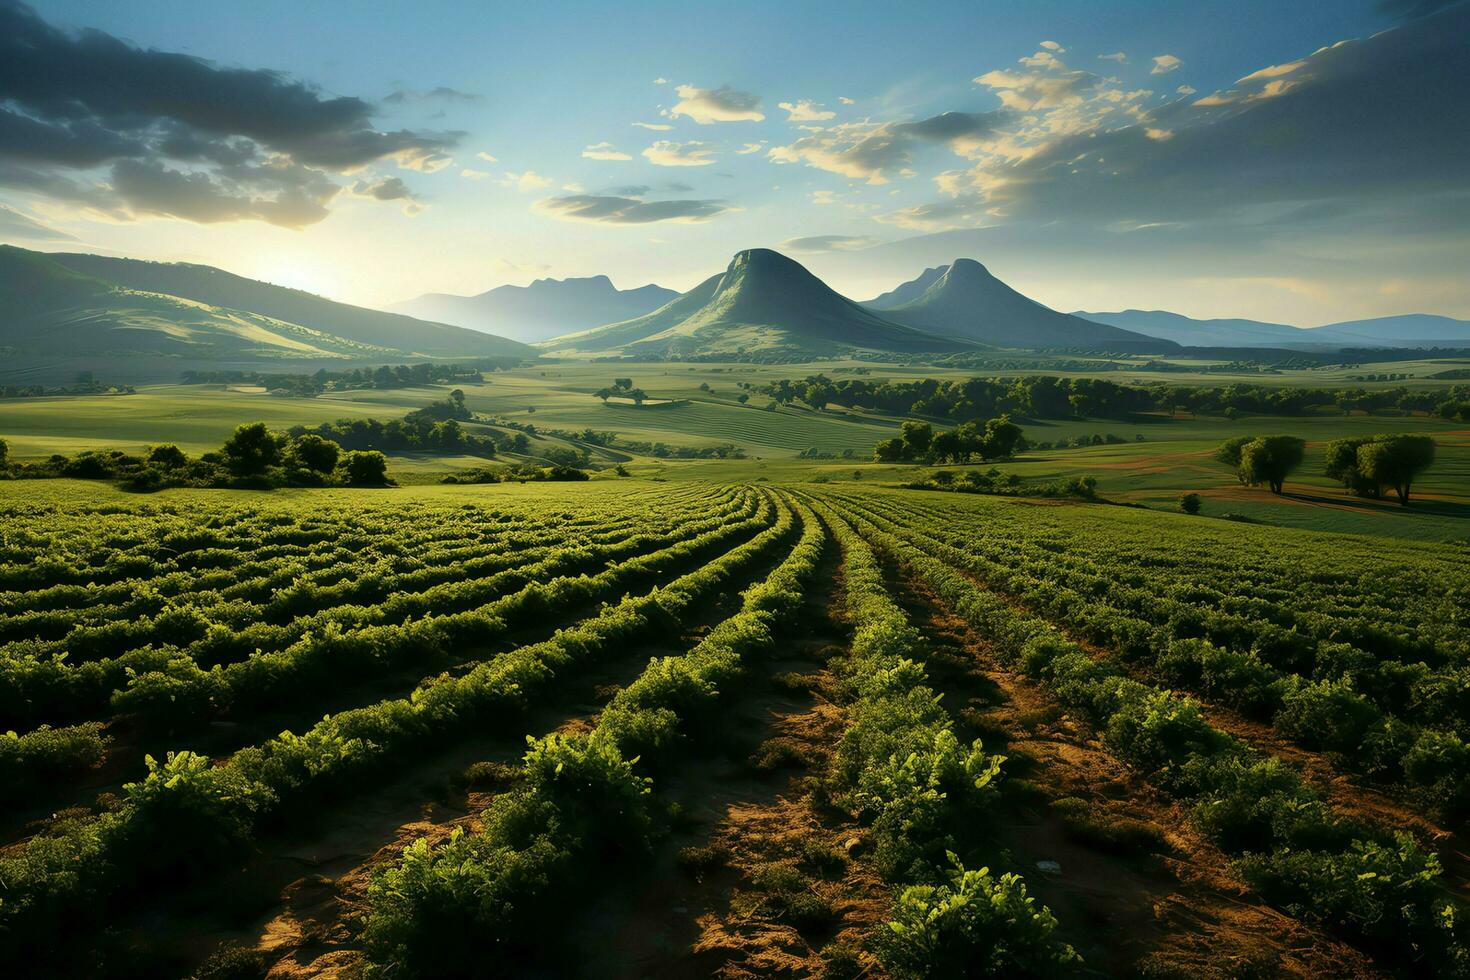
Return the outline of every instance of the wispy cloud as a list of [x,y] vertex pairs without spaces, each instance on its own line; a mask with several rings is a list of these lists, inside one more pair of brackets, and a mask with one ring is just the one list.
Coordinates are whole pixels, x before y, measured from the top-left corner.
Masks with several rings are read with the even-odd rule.
[[679,85],[675,91],[681,100],[669,109],[669,115],[675,117],[684,116],[701,125],[724,122],[761,121],[766,117],[760,110],[761,101],[758,96],[723,86],[717,89],[704,89],[689,85]]
[[796,122],[817,121],[831,120],[837,114],[810,100],[803,100],[795,102],[782,102],[777,105],[788,113],[788,121]]
[[660,139],[642,151],[642,155],[653,165],[668,167],[694,167],[707,166],[717,162],[715,151],[707,143],[700,141],[677,142]]
[[611,143],[607,141],[587,146],[582,152],[581,156],[585,158],[606,161],[628,161],[632,159],[630,155],[620,151]]
[[649,201],[634,197],[585,195],[569,195],[542,199],[533,206],[534,211],[562,220],[622,225],[640,225],[663,222],[684,223],[702,223],[737,209],[719,200],[683,200]]

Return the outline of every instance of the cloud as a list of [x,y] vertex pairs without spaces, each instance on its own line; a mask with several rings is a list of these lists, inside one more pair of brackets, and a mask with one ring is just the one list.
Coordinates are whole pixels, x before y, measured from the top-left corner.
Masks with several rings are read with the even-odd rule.
[[879,239],[863,236],[829,235],[821,235],[788,239],[777,246],[781,251],[799,254],[815,254],[836,251],[855,251],[871,247],[881,243]]
[[1049,71],[1018,72],[1009,70],[994,70],[975,77],[974,82],[991,88],[1007,108],[1023,111],[1052,108],[1073,102],[1080,102],[1087,91],[1097,87],[1102,81],[1096,74],[1078,70],[1068,70],[1054,59]]
[[658,85],[663,85],[667,84],[667,79],[663,77],[659,77],[654,79],[653,84]]
[[1066,49],[1057,42],[1049,40],[1040,41],[1040,47],[1056,53],[1065,53]]
[[766,145],[765,141],[744,143],[741,148],[734,152],[738,155],[747,155],[759,152]]
[[716,89],[703,89],[690,85],[679,85],[675,90],[681,101],[669,109],[670,117],[686,116],[701,125],[723,122],[750,121],[762,121],[766,117],[760,110],[760,98],[752,94],[734,90],[727,86]]
[[1186,85],[1182,85],[1176,88],[1176,93],[1182,96],[1188,96],[1196,94],[1197,90],[1190,86]]
[[75,236],[46,225],[4,204],[0,204],[0,237],[11,239],[19,239],[43,241],[76,241]]
[[412,200],[414,196],[402,179],[395,176],[378,179],[360,179],[351,186],[351,192],[357,196],[370,198],[381,201]]
[[661,140],[655,142],[642,151],[642,155],[655,165],[669,167],[688,167],[707,166],[716,162],[713,149],[708,148],[709,144],[699,141],[680,142]]
[[818,190],[811,193],[810,197],[812,204],[821,206],[836,204],[836,193],[830,190]]
[[500,182],[502,186],[513,187],[523,193],[543,189],[550,186],[554,183],[553,179],[537,173],[531,169],[523,172],[505,172]]
[[450,103],[476,103],[484,101],[484,97],[480,95],[461,91],[449,87],[441,86],[427,91],[397,90],[383,99],[384,103],[398,105],[414,102],[435,101]]
[[612,143],[604,141],[600,143],[587,146],[582,152],[582,157],[591,159],[609,161],[628,161],[632,159],[630,155],[617,150]]
[[838,100],[840,104],[847,105],[851,105],[855,104],[855,100],[845,97],[839,97]]
[[1401,20],[1411,20],[1427,17],[1458,4],[1462,0],[1380,0],[1376,8],[1382,13]]
[[[274,71],[222,67],[185,54],[140,49],[99,30],[67,32],[47,24],[31,8],[15,2],[0,2],[0,161],[6,185],[72,203],[84,196],[93,208],[120,219],[141,215],[164,215],[195,221],[260,220],[296,229],[323,219],[340,186],[330,178],[384,159],[427,172],[447,166],[462,134],[380,130],[372,125],[374,106],[357,97],[326,97],[314,87]],[[64,175],[67,170],[95,171],[109,167],[110,181],[81,184]]]
[[788,112],[788,121],[822,121],[834,118],[836,114],[834,111],[826,110],[820,105],[809,100],[803,100],[796,102],[780,102],[778,107]]
[[772,148],[766,155],[776,163],[798,163],[876,185],[886,184],[894,176],[904,176],[917,146],[924,143],[944,143],[957,152],[968,154],[992,135],[1009,113],[999,110],[986,113],[949,112],[913,122],[875,124],[864,122],[828,127],[786,145]]
[[631,125],[649,130],[658,131],[668,131],[673,128],[670,124],[656,123],[634,122]]
[[569,195],[542,199],[533,205],[534,211],[562,220],[612,224],[637,225],[664,222],[687,223],[701,223],[737,209],[719,200],[688,200],[646,201],[636,197],[583,195]]
[[902,209],[872,217],[879,222],[918,231],[935,232],[973,225],[984,212],[984,202],[974,196],[967,196],[955,200],[930,203]]
[[1128,57],[1125,52],[1120,51],[1112,53],[1104,54],[1098,56],[1098,60],[1106,60],[1116,62],[1120,64],[1127,63]]
[[499,162],[498,158],[488,152],[482,151],[477,154],[477,158],[487,162],[496,163],[494,162]]
[[479,170],[471,168],[463,168],[460,173],[460,176],[472,180],[481,180],[489,178],[493,176],[493,172]]
[[1176,70],[1183,64],[1182,60],[1175,56],[1168,54],[1152,57],[1153,66],[1151,69],[1150,74],[1156,75],[1163,74]]

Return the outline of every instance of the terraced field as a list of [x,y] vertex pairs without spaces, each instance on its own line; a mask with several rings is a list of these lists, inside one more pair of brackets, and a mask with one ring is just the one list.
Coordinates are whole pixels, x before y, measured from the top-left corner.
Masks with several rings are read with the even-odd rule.
[[1220,523],[1124,508],[893,490],[855,484],[755,485],[598,480],[582,485],[438,487],[258,495],[186,491],[92,503],[82,494],[31,488],[0,500],[0,738],[0,957],[19,976],[887,976],[1458,976],[1470,971],[1462,925],[1470,873],[1463,832],[1469,809],[1470,553],[1463,547]]

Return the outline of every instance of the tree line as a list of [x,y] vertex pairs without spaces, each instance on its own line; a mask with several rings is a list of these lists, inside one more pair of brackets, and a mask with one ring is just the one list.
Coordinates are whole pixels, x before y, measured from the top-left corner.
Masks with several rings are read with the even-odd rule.
[[182,377],[183,384],[224,384],[261,386],[271,391],[302,397],[309,397],[328,391],[371,389],[385,390],[434,385],[483,383],[485,370],[508,369],[518,363],[515,359],[487,359],[468,363],[452,364],[422,363],[360,368],[338,371],[319,370],[313,373],[271,373],[255,371],[184,371]]
[[966,463],[975,457],[985,460],[1008,458],[1025,447],[1024,431],[1005,414],[984,423],[966,422],[952,429],[935,433],[930,423],[916,420],[906,420],[900,428],[900,436],[879,442],[874,451],[874,460],[880,462],[915,461],[937,463]]
[[821,411],[832,405],[900,415],[918,415],[962,421],[989,419],[1003,414],[1052,419],[1085,417],[1122,419],[1139,413],[1248,414],[1295,416],[1324,408],[1369,412],[1392,410],[1427,413],[1454,420],[1470,420],[1470,385],[1433,390],[1414,390],[1404,387],[1376,389],[1337,389],[1242,384],[1195,386],[1121,384],[1103,379],[1041,375],[1012,378],[975,378],[948,381],[930,378],[913,381],[876,381],[859,378],[835,380],[820,374],[797,380],[783,379],[756,388],[784,406],[797,400]]

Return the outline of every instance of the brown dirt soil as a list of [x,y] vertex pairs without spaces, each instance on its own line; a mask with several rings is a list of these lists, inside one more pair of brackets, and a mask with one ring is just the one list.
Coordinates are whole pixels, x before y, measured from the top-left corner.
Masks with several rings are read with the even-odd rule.
[[[916,577],[897,578],[894,587],[914,621],[935,643],[939,656],[949,654],[964,669],[951,678],[947,698],[971,698],[966,720],[1008,757],[997,818],[997,847],[1010,855],[1025,876],[1030,891],[1059,917],[1059,936],[1079,950],[1089,968],[1111,975],[1129,975],[1145,969],[1152,975],[1222,978],[1249,975],[1296,977],[1376,977],[1384,975],[1361,952],[1254,899],[1232,873],[1228,858],[1192,828],[1186,814],[1107,750],[1085,721],[1068,714],[1045,689],[1008,670],[982,638]],[[1126,849],[1079,831],[1052,804],[1065,798],[1084,800],[1096,823],[1130,829],[1156,844]],[[1036,861],[1057,861],[1062,872],[1049,874],[1036,867]]]

